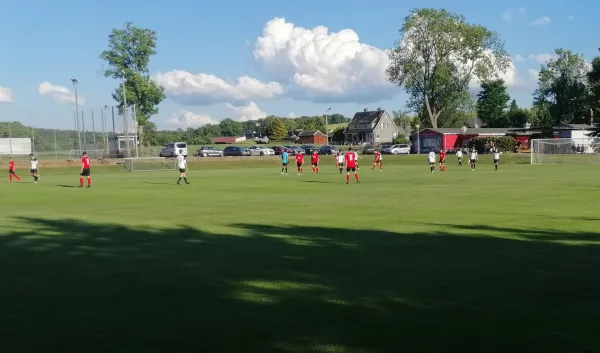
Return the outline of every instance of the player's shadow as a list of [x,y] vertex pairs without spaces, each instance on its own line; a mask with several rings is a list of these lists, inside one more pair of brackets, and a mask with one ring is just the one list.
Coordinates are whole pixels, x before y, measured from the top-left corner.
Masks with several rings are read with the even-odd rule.
[[328,184],[332,184],[334,183],[330,181],[314,180],[303,180],[303,182],[308,183],[313,183]]
[[57,187],[66,188],[74,188],[77,187],[73,185],[59,184],[58,183]]
[[143,184],[160,185],[176,185],[176,183],[174,182],[169,182],[171,183],[167,182],[142,182]]
[[[597,318],[600,311],[600,235],[489,227],[485,230],[523,238],[527,241],[482,236],[476,227],[430,225],[428,233],[408,233],[374,230],[256,224],[231,225],[231,234],[219,234],[189,227],[159,229],[36,218],[21,218],[22,228],[0,230],[0,351],[13,353],[36,352],[54,353],[157,352],[197,353],[242,352],[272,353],[309,352],[522,352],[598,352]],[[553,239],[583,240],[579,245],[565,245]]]

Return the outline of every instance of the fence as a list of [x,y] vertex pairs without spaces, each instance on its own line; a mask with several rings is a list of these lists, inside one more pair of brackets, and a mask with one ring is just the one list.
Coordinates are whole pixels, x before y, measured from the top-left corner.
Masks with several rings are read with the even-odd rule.
[[[79,158],[82,152],[86,151],[93,158],[152,156],[158,153],[155,149],[138,147],[137,138],[137,127],[134,121],[135,107],[129,108],[126,117],[119,113],[116,107],[107,106],[99,109],[81,109],[78,114],[74,112],[70,113],[69,126],[60,128],[41,128],[31,127],[19,122],[0,122],[0,160],[11,156],[16,159],[26,159],[31,151],[39,158],[44,159],[69,160]],[[30,149],[26,148],[23,144],[30,144]]]

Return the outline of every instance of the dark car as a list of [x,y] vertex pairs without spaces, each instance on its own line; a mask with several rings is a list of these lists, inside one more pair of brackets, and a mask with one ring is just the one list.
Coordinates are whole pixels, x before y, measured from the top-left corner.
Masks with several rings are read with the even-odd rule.
[[373,145],[368,145],[364,147],[362,151],[362,154],[367,155],[373,155],[375,153],[375,149]]
[[319,151],[319,148],[315,146],[311,145],[303,145],[300,147],[304,150],[305,154],[311,154],[315,151]]
[[319,150],[319,154],[322,155],[334,155],[339,153],[339,149],[338,149],[333,146],[325,145],[326,146],[321,146],[321,148]]
[[286,146],[272,146],[271,149],[273,149],[275,153],[275,155],[280,155],[284,152],[288,152],[288,154],[293,154],[293,151],[289,148]]
[[227,146],[223,151],[223,156],[249,156],[251,155],[250,151],[245,148],[233,146]]

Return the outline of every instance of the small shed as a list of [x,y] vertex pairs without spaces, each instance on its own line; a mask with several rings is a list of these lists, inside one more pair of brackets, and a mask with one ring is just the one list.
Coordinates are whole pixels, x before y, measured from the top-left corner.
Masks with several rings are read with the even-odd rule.
[[325,134],[318,130],[315,130],[311,131],[303,131],[297,136],[299,137],[296,143],[305,144],[326,145],[327,143],[327,137]]

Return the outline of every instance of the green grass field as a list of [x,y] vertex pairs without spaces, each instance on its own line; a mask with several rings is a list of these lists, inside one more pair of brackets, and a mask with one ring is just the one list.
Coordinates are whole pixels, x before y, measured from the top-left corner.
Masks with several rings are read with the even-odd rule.
[[205,160],[190,164],[190,185],[176,186],[176,172],[130,173],[114,167],[94,168],[92,189],[77,189],[78,169],[43,169],[40,184],[33,184],[22,169],[23,183],[0,182],[2,201],[0,240],[0,353],[102,353],[117,352],[230,353],[463,352],[600,352],[597,322],[600,311],[599,165],[545,165],[505,164],[496,173],[485,155],[476,172],[450,164],[446,173],[429,174],[424,156],[385,156],[385,171],[369,171],[370,156],[362,160],[361,183],[346,185],[329,160],[323,163],[320,175],[280,176],[278,160],[222,162]]

